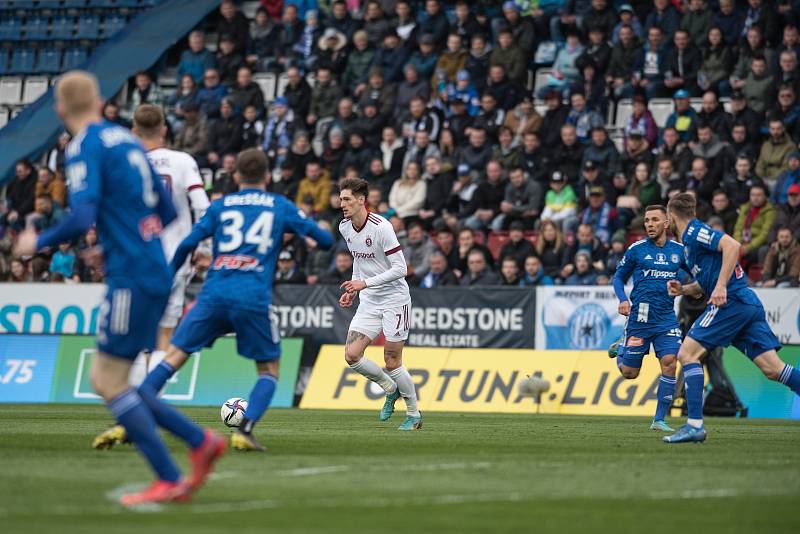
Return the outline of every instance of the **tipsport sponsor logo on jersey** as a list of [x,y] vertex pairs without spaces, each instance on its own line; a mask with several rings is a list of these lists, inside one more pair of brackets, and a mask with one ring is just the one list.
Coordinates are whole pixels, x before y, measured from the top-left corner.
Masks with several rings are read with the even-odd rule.
[[[408,347],[404,351],[404,362],[415,382],[422,411],[444,411],[613,415],[651,415],[655,408],[657,387],[660,372],[656,358],[646,358],[639,378],[632,382],[621,377],[613,362],[602,352],[516,350],[456,349]],[[300,408],[361,409],[378,409],[385,394],[381,389],[350,369],[343,361],[344,347],[327,345],[321,350],[302,400]],[[518,391],[519,382],[534,373],[551,382],[550,390],[537,399],[521,396]],[[369,347],[367,357],[382,365],[382,347]]]

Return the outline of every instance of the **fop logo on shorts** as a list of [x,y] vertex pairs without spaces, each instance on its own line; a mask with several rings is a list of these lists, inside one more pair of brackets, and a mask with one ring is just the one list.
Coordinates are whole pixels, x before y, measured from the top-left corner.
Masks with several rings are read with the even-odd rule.
[[599,305],[592,303],[585,303],[578,307],[569,319],[568,326],[572,348],[583,349],[594,349],[601,348],[609,326],[609,320],[606,311]]

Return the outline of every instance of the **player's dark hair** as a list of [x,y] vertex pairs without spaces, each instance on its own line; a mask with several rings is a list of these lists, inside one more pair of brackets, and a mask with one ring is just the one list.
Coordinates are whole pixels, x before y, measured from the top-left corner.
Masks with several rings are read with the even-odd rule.
[[645,209],[645,213],[649,211],[661,211],[666,217],[667,211],[667,210],[665,206],[658,204],[654,204],[652,205],[648,205]]
[[360,196],[366,198],[368,194],[369,188],[368,182],[359,178],[346,178],[339,183],[340,191],[349,190],[355,197]]
[[240,183],[247,184],[259,184],[263,182],[268,168],[267,158],[263,152],[257,148],[252,148],[243,151],[238,155],[236,167]]
[[142,104],[136,108],[133,118],[135,130],[138,135],[143,138],[151,138],[160,136],[161,129],[165,124],[165,120],[163,112],[160,106],[149,104]]
[[679,193],[668,202],[668,211],[684,219],[693,219],[696,215],[696,198],[690,193],[682,192],[684,193]]

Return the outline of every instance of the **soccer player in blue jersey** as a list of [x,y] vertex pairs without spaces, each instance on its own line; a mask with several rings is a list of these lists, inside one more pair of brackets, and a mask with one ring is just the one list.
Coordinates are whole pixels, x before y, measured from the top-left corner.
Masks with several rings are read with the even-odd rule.
[[[57,111],[74,137],[66,151],[66,174],[69,185],[71,214],[64,222],[39,236],[27,229],[19,238],[17,254],[27,255],[80,236],[95,222],[103,251],[108,289],[100,308],[97,330],[97,348],[90,374],[92,385],[156,473],[158,479],[144,491],[123,495],[120,500],[125,505],[184,500],[205,481],[215,460],[225,452],[225,440],[209,431],[205,431],[173,408],[161,402],[154,393],[132,389],[128,381],[131,367],[140,350],[154,348],[158,323],[165,308],[172,284],[172,275],[166,262],[159,236],[161,229],[175,218],[176,212],[147,159],[143,148],[128,130],[102,120],[98,82],[90,73],[75,71],[63,75],[56,87]],[[191,449],[190,458],[193,468],[192,476],[184,480],[157,431],[157,424],[187,442]]]
[[236,332],[238,354],[254,360],[258,378],[251,392],[243,421],[231,438],[233,449],[265,451],[252,435],[253,426],[263,416],[271,401],[277,384],[280,353],[278,326],[269,313],[272,296],[272,284],[277,258],[285,231],[311,237],[323,248],[330,248],[333,243],[332,233],[323,230],[286,198],[265,191],[266,157],[260,149],[248,149],[238,156],[236,176],[241,190],[213,202],[203,217],[179,246],[171,262],[172,271],[177,270],[201,241],[213,236],[213,257],[206,282],[194,306],[178,326],[164,360],[150,372],[140,388],[155,394],[187,360],[189,355],[211,345],[218,338],[230,332]]
[[[619,301],[619,313],[628,317],[623,336],[617,350],[617,364],[624,378],[633,379],[638,377],[644,356],[648,353],[652,344],[661,367],[661,374],[657,390],[657,408],[650,430],[673,431],[664,420],[672,403],[675,387],[676,359],[681,342],[681,332],[674,310],[674,298],[665,292],[665,282],[676,279],[680,270],[685,267],[683,245],[666,238],[669,225],[665,206],[653,205],[646,208],[644,223],[648,238],[635,242],[628,248],[619,264],[613,280],[614,289]],[[625,292],[625,283],[633,275],[633,289],[629,300]]]
[[679,236],[684,246],[685,260],[696,282],[684,286],[678,280],[671,280],[667,283],[669,294],[708,298],[708,306],[691,327],[680,348],[678,356],[684,371],[688,412],[688,422],[674,434],[663,438],[666,443],[700,442],[706,439],[702,413],[704,382],[704,374],[700,359],[703,353],[718,347],[734,346],[742,352],[771,380],[778,381],[800,395],[800,371],[783,362],[776,353],[782,347],[768,324],[763,306],[754,292],[747,286],[745,274],[737,261],[742,246],[730,236],[711,228],[695,217],[696,199],[691,193],[680,193],[668,202],[668,213],[674,233]]

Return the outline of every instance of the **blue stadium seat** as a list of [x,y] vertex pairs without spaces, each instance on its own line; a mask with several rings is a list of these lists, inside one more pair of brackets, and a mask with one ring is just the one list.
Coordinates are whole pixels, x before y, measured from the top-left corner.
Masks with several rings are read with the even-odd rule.
[[22,20],[18,18],[10,18],[0,22],[0,41],[18,41],[22,39]]
[[36,55],[35,50],[26,48],[17,48],[12,51],[11,64],[9,71],[16,74],[29,74],[34,72],[35,57]]
[[4,50],[0,49],[0,75],[4,74],[8,72],[9,62],[9,57],[8,53]]
[[47,39],[48,27],[48,20],[44,17],[31,17],[27,19],[25,27],[25,41],[38,41]]
[[35,7],[35,0],[13,0],[13,8],[17,10],[33,10]]
[[81,65],[87,59],[88,55],[86,49],[80,48],[74,48],[65,50],[62,65],[62,69],[65,71],[74,69]]
[[72,39],[74,22],[72,18],[65,15],[59,15],[53,19],[52,24],[50,38],[54,40],[68,40]]
[[46,49],[40,51],[36,70],[40,73],[45,74],[55,74],[61,72],[61,50],[57,49]]
[[106,9],[111,9],[116,7],[116,2],[113,0],[88,0],[89,6],[93,8]]
[[88,39],[93,40],[98,38],[99,30],[99,19],[96,15],[88,14],[78,18],[77,25],[77,32],[75,38],[78,39]]
[[105,17],[103,24],[103,37],[108,38],[112,36],[120,30],[125,27],[127,23],[124,17],[116,15]]
[[41,10],[47,9],[52,10],[60,9],[62,4],[62,0],[39,0],[37,7]]
[[143,6],[141,0],[116,0],[115,6],[119,8],[128,8],[135,9]]
[[64,0],[63,9],[79,9],[83,8],[87,6],[87,0]]

